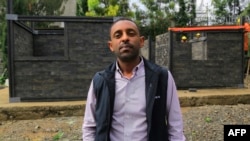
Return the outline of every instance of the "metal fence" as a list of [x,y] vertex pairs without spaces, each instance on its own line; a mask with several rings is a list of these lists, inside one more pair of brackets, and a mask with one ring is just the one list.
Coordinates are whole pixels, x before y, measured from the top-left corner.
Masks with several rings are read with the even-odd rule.
[[212,16],[199,16],[201,17],[197,17],[195,20],[196,25],[206,26],[215,25],[241,25],[245,22],[250,22],[250,16],[246,16],[242,17],[236,16],[218,17]]

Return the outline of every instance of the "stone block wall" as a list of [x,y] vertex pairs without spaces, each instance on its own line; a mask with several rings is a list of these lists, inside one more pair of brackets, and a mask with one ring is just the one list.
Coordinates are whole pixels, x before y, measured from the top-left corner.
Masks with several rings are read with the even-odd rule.
[[33,36],[31,31],[24,28],[18,24],[15,23],[13,26],[14,32],[14,46],[15,44],[14,53],[15,59],[19,60],[17,59],[24,57],[28,57],[33,56]]
[[143,49],[142,47],[141,50],[141,55],[145,58],[149,60],[150,58],[150,54],[149,56],[150,52],[149,46],[150,48],[149,44],[149,40],[145,40],[144,45]]
[[26,30],[22,27],[15,24],[14,27],[15,42],[14,47],[14,75],[13,73],[14,80],[13,85],[14,89],[14,93],[13,97],[19,97],[23,101],[47,101],[70,100],[79,100],[86,99],[87,93],[92,77],[96,72],[104,69],[109,64],[114,61],[115,58],[108,48],[107,43],[109,36],[109,28],[113,21],[113,18],[103,20],[99,18],[97,22],[93,21],[84,22],[80,21],[65,21],[65,27],[59,34],[49,34],[45,35],[41,34],[34,34],[31,32]]
[[163,34],[156,36],[155,47],[155,63],[165,67],[169,68],[169,60],[170,62],[169,53],[169,38],[168,33],[164,33],[166,34]]
[[35,57],[42,56],[65,56],[65,54],[64,35],[48,35],[44,34],[46,35],[35,35],[33,36],[34,40],[33,51],[33,56],[37,56]]
[[[196,41],[182,43],[180,40],[177,40],[177,33],[174,32],[171,41],[172,43],[170,55],[170,69],[174,77],[176,84],[179,89],[184,88],[194,88],[229,87],[242,87],[243,85],[244,74],[243,67],[243,34],[241,30],[222,31],[218,31],[205,32],[205,38],[197,44]],[[199,48],[206,48],[201,52],[197,51],[197,45],[202,45]],[[198,53],[204,53],[203,57]]]
[[[110,51],[107,44],[109,37],[109,28],[114,19],[102,20],[102,17],[97,21],[92,20],[80,21],[69,20],[64,22],[65,27],[56,31],[52,30],[46,34],[39,34],[39,31],[34,32],[27,29],[14,22],[14,45],[13,50],[14,57],[13,64],[14,80],[11,84],[14,89],[13,97],[19,97],[23,101],[47,101],[70,100],[81,100],[86,98],[91,79],[96,72],[102,70],[108,65],[116,59]],[[178,89],[187,88],[233,87],[243,85],[243,34],[241,30],[233,30],[227,31],[208,31],[203,33],[204,38],[198,41],[194,40],[184,43],[180,42],[178,33],[173,32],[164,34],[157,36],[155,42],[146,40],[144,48],[142,48],[141,53],[144,57],[162,66],[169,68],[176,82]]]
[[[147,59],[155,63],[164,67],[169,67],[169,37],[168,33],[166,33],[156,36],[155,41],[149,41],[150,39],[145,40],[144,46],[141,50],[141,54]],[[150,46],[150,42],[151,44],[151,49]]]
[[147,39],[146,39],[144,43],[144,47],[142,48],[141,49],[141,55],[145,58],[149,60],[150,60],[150,61],[155,63],[155,42],[153,41],[149,38]]

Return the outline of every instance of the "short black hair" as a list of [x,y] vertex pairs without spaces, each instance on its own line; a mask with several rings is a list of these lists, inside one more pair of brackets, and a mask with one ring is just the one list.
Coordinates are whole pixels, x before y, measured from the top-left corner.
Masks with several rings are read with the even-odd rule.
[[[113,22],[113,24],[112,25],[120,21],[121,21],[125,20],[130,21],[136,24],[135,21],[134,22],[131,18],[125,17],[114,17]],[[111,25],[111,27],[112,27],[112,26]]]
[[111,29],[113,26],[115,24],[120,21],[129,21],[134,23],[138,29],[140,35],[140,29],[135,21],[130,18],[126,17],[114,17],[112,25],[111,24],[109,33],[111,33]]

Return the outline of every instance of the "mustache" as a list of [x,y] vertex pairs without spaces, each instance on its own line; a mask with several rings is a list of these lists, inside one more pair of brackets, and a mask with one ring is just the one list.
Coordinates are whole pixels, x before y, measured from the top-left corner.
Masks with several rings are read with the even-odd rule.
[[124,48],[133,48],[133,45],[127,42],[121,42],[119,46],[119,49]]

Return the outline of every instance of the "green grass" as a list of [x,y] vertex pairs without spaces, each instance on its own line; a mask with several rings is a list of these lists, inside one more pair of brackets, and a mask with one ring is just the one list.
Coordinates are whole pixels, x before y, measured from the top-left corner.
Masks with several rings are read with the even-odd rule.
[[60,131],[53,137],[53,140],[56,141],[57,141],[61,139],[64,134],[64,132]]

